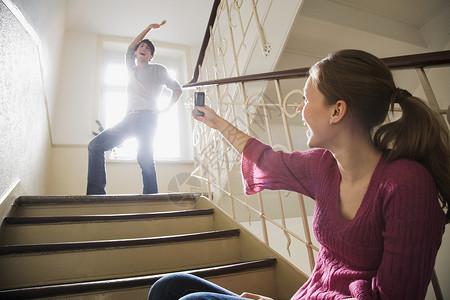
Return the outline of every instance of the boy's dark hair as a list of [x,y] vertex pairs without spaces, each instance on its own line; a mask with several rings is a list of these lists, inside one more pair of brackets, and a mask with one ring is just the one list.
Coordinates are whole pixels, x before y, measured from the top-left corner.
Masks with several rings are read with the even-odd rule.
[[153,44],[150,40],[146,39],[145,39],[141,41],[140,41],[135,48],[134,51],[136,51],[141,44],[144,43],[148,45],[150,47],[151,55],[154,56],[155,48]]

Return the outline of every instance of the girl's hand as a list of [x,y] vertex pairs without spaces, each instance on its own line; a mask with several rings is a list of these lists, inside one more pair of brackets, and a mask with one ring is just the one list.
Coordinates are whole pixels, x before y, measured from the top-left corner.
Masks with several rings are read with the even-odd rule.
[[272,298],[256,294],[245,292],[240,295],[241,299],[242,298],[258,300],[273,300]]
[[[191,115],[194,119],[199,121],[210,127],[210,128],[218,130],[238,152],[242,154],[244,148],[246,143],[251,137],[240,130],[224,119],[218,115],[210,108],[206,106],[198,106],[197,109],[205,114],[202,116],[195,116],[192,111]],[[271,299],[269,298],[249,298],[252,299]]]
[[220,130],[220,124],[223,119],[215,113],[212,109],[207,106],[198,106],[197,109],[205,114],[203,115],[205,116],[197,116],[192,113],[194,112],[191,113],[192,117],[198,121],[199,121],[211,128]]

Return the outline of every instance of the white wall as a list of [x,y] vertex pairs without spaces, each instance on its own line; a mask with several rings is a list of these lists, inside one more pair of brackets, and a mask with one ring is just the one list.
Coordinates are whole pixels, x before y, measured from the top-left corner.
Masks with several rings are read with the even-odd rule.
[[[87,159],[88,153],[86,147],[63,146],[61,145],[52,148],[51,155],[52,158],[50,166],[48,187],[46,193],[50,195],[82,195],[86,193],[87,168]],[[142,177],[138,163],[134,162],[107,162],[106,170],[107,172],[107,192],[110,194],[138,194],[142,193]],[[189,187],[174,184],[173,180],[177,175],[191,172],[193,167],[191,162],[178,163],[164,162],[156,162],[156,166],[158,179],[159,192],[190,192]],[[174,191],[178,187],[180,188]]]
[[54,145],[86,145],[92,137],[91,131],[93,128],[95,118],[93,118],[93,104],[95,93],[96,73],[97,37],[94,33],[66,31],[65,36],[60,69],[60,78],[57,93],[58,100],[55,107],[55,113],[54,122],[52,127],[53,141]]
[[[2,67],[0,71],[0,133],[1,137],[0,152],[0,192],[1,196],[0,201],[2,215],[8,211],[13,199],[7,195],[12,187],[14,194],[45,194],[45,184],[51,145],[51,138],[48,124],[49,118],[46,110],[52,104],[46,100],[51,99],[51,87],[55,85],[54,79],[58,66],[57,62],[49,63],[46,68],[41,69],[41,57],[52,56],[58,61],[58,46],[62,38],[61,32],[55,29],[51,30],[51,26],[60,26],[59,19],[52,19],[45,15],[40,15],[34,4],[43,8],[43,1],[35,1],[31,3],[23,1],[16,1],[22,12],[10,1],[5,1],[8,5],[8,9],[1,1],[0,46],[0,59]],[[46,1],[45,9],[49,14],[57,16],[63,9],[58,1]],[[43,79],[47,80],[49,89],[43,89]],[[45,34],[51,32],[51,37]],[[39,38],[34,34],[38,32]]]
[[65,25],[65,1],[55,0],[11,0],[17,7],[24,16],[26,20],[36,32],[41,42],[41,53],[43,77],[45,88],[45,95],[47,100],[50,119],[51,124],[55,113],[56,91],[58,84],[59,70],[62,44],[63,44]]

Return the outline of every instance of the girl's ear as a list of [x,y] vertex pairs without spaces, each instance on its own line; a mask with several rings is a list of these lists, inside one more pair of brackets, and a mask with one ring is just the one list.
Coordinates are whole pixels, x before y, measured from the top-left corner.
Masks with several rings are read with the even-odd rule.
[[346,102],[343,100],[338,100],[332,108],[333,108],[331,118],[330,116],[330,121],[333,123],[337,123],[341,121],[343,119],[347,112],[348,107],[347,106]]

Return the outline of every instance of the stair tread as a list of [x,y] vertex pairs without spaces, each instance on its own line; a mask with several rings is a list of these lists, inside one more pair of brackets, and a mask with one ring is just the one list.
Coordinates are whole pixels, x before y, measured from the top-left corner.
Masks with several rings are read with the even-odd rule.
[[7,225],[40,224],[70,223],[81,222],[117,221],[134,220],[147,219],[166,218],[188,216],[211,215],[214,213],[214,209],[194,209],[192,210],[173,211],[163,212],[141,213],[119,214],[82,215],[66,216],[46,216],[24,217],[6,217],[4,220]]
[[[0,290],[0,298],[17,299],[29,299],[39,297],[50,297],[62,295],[93,292],[104,290],[109,290],[129,288],[134,288],[142,286],[146,286],[150,287],[155,281],[164,276],[172,273],[156,274],[133,277],[120,278],[116,278],[105,280],[71,283],[60,284],[54,285],[36,286],[14,289],[4,290]],[[269,258],[264,259],[210,267],[193,270],[183,270],[178,272],[189,273],[203,278],[237,273],[265,268],[275,267],[276,263],[276,258]]]
[[[244,256],[250,261],[252,255],[241,255],[240,230],[234,226],[227,230],[220,230],[215,227],[215,209],[198,199],[202,193],[175,193],[177,194],[74,196],[24,196],[16,199],[13,212],[4,221],[4,236],[29,234],[39,236],[47,234],[51,237],[61,235],[66,236],[67,230],[74,230],[81,233],[71,238],[61,239],[57,238],[12,240],[8,245],[0,246],[0,260],[5,267],[0,292],[0,299],[18,299],[55,298],[102,297],[106,295],[120,299],[127,296],[142,297],[154,282],[165,275],[178,272],[189,273],[205,278],[234,290],[242,290],[242,282],[252,282],[254,290],[259,290],[259,283],[269,278],[265,294],[273,294],[276,289],[271,283],[275,275],[276,259],[253,256],[253,261],[242,262]],[[10,274],[6,272],[18,265],[27,266]],[[44,276],[32,270],[51,270]],[[137,233],[132,235],[120,234],[126,229]],[[155,235],[156,228],[170,228]],[[90,240],[83,232],[96,233]],[[114,228],[115,221],[120,226]],[[187,249],[193,249],[188,255]],[[46,268],[52,265],[58,268]]]
[[75,242],[55,243],[34,244],[18,245],[10,245],[0,246],[0,255],[22,254],[61,251],[69,251],[93,249],[103,248],[124,247],[129,247],[160,244],[174,242],[181,242],[230,237],[234,237],[239,235],[240,231],[239,229],[232,229],[230,230],[220,230],[204,232],[167,236],[142,238],[111,240]]
[[159,193],[157,194],[151,194],[109,195],[75,195],[41,196],[21,196],[16,199],[14,203],[16,205],[28,205],[49,204],[56,205],[79,204],[89,204],[131,202],[149,202],[172,201],[193,201],[202,194],[197,193]]

